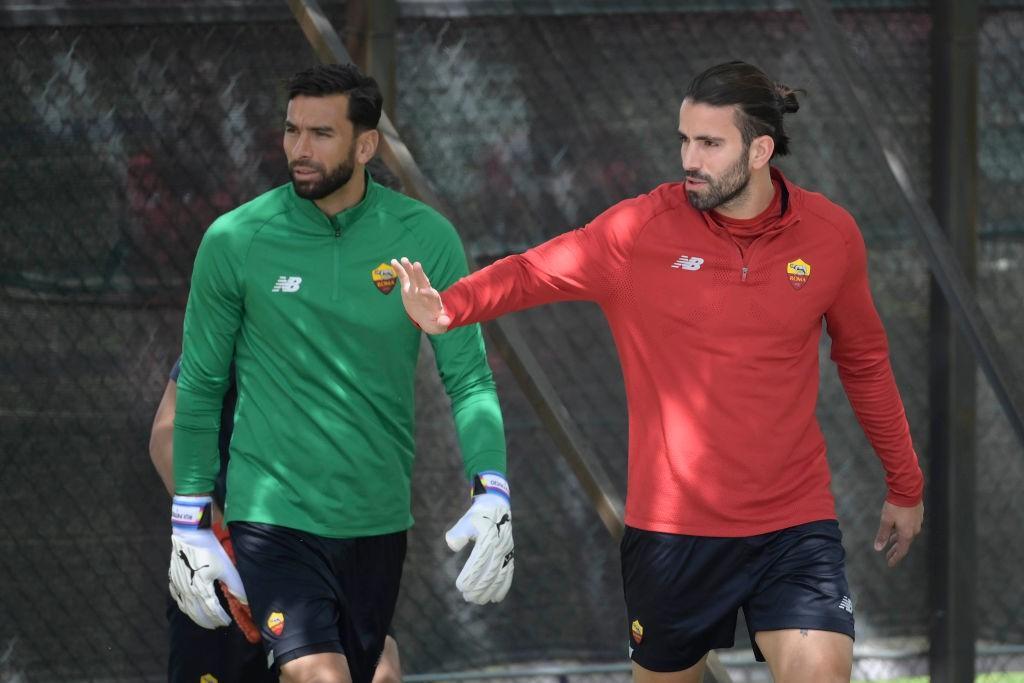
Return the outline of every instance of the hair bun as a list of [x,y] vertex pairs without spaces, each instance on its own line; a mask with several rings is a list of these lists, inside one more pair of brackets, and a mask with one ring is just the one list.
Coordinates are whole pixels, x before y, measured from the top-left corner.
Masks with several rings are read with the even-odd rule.
[[793,89],[781,83],[775,83],[775,89],[776,97],[778,101],[780,109],[783,114],[790,113],[796,113],[799,109],[799,103],[795,94],[802,91]]

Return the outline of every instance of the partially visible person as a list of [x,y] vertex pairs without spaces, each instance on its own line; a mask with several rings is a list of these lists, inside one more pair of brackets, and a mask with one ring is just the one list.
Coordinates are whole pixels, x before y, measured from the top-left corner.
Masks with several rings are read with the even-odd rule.
[[[167,613],[169,629],[168,683],[193,683],[200,681],[214,680],[220,683],[276,683],[278,677],[267,665],[258,629],[252,621],[251,614],[236,601],[232,600],[229,609],[233,624],[212,630],[198,625],[181,610],[169,595]],[[169,495],[173,495],[173,428],[180,358],[172,368],[152,424],[149,448],[151,460]],[[225,498],[225,481],[237,391],[232,368],[230,385],[224,396],[220,419],[219,448],[221,463],[215,483],[212,528],[229,557],[234,558],[229,532],[223,524],[222,512]],[[374,674],[373,683],[398,683],[402,680],[397,642],[389,634]]]
[[791,182],[769,162],[789,150],[782,117],[798,110],[796,91],[776,83],[751,64],[732,62],[708,68],[691,82],[677,114],[683,182],[667,183],[642,196],[618,203],[588,224],[518,255],[507,257],[438,292],[421,263],[394,260],[408,314],[426,333],[438,334],[530,307],[558,301],[586,300],[598,303],[608,319],[622,365],[629,408],[628,494],[621,556],[633,677],[639,683],[698,683],[708,651],[733,645],[738,609],[742,607],[757,658],[766,660],[776,683],[842,683],[850,680],[854,632],[853,603],[845,575],[845,553],[836,516],[824,439],[815,416],[819,379],[819,342],[824,322],[831,340],[831,356],[854,410],[886,473],[886,489],[875,546],[893,567],[906,555],[923,521],[923,478],[889,360],[887,339],[869,290],[864,240],[853,218],[836,204]]

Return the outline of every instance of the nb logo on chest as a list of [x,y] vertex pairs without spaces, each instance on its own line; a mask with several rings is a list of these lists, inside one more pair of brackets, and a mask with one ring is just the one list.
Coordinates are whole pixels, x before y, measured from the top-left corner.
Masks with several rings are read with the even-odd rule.
[[671,268],[676,269],[681,269],[691,271],[699,270],[704,262],[704,259],[700,257],[691,257],[686,255],[682,255],[672,264]]
[[296,276],[280,276],[277,280],[272,289],[272,292],[280,292],[293,293],[299,291],[302,281],[302,277]]

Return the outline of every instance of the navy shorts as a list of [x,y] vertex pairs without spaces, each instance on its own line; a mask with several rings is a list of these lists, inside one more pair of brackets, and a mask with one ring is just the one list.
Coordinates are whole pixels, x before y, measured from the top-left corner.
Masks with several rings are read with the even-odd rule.
[[[805,629],[839,632],[854,637],[853,609],[844,569],[845,556],[841,533],[835,520],[813,522],[765,534],[734,538],[689,536],[646,531],[627,527],[621,543],[621,559],[631,659],[646,669],[659,672],[680,671],[694,666],[709,650],[733,647],[738,609],[742,607],[750,636],[764,630]],[[763,662],[763,656],[754,643],[755,658]]]
[[346,656],[353,683],[371,683],[395,609],[406,550],[406,532],[350,539],[327,538],[284,527],[264,524],[237,522],[229,525],[239,572],[244,584],[254,621],[260,627],[268,664],[278,671],[283,664],[306,655],[336,651]]
[[169,649],[168,672],[168,683],[196,683],[202,681],[222,683],[276,683],[278,676],[267,668],[266,657],[260,644],[251,644],[234,624],[224,628],[207,629],[196,624],[178,608],[173,599],[168,596]]

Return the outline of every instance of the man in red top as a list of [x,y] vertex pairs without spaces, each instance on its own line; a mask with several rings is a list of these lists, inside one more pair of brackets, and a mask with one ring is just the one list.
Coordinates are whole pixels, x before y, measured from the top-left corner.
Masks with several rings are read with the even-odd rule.
[[678,114],[684,182],[665,184],[647,194],[615,205],[587,225],[474,273],[439,295],[418,263],[396,262],[408,315],[430,334],[549,302],[586,299],[598,303],[607,317],[623,366],[629,410],[629,453],[626,533],[620,548],[634,679],[640,683],[699,682],[708,650],[732,646],[738,608],[742,606],[758,659],[766,659],[776,682],[849,681],[852,667],[853,615],[823,438],[814,413],[819,388],[818,350],[823,318],[832,342],[831,353],[852,406],[886,472],[887,492],[874,545],[894,567],[906,554],[923,521],[923,479],[889,361],[886,337],[869,292],[864,241],[851,215],[824,197],[791,184],[769,161],[789,151],[782,116],[798,109],[795,93],[747,63],[733,62],[709,68],[691,83]]

